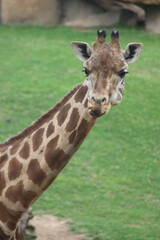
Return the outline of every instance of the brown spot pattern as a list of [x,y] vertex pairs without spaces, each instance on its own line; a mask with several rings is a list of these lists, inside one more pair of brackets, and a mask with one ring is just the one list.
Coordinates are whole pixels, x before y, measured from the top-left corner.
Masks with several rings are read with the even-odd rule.
[[43,138],[44,128],[41,128],[37,130],[35,134],[34,134],[32,139],[33,143],[33,151],[37,151],[37,150],[40,146],[42,144]]
[[74,98],[76,103],[79,102],[81,102],[81,104],[88,90],[88,87],[86,86],[82,86],[75,95],[75,97]]
[[18,211],[14,211],[8,208],[3,204],[5,203],[0,202],[0,221],[1,221],[7,224],[8,227],[12,230],[14,230],[16,227],[16,225],[22,214],[22,212]]
[[69,143],[72,144],[73,144],[74,141],[76,136],[76,130],[75,130],[70,134],[69,139]]
[[84,103],[84,108],[87,108],[88,106],[88,99],[86,99]]
[[88,122],[84,119],[83,119],[78,128],[77,134],[74,142],[74,146],[76,147],[80,145],[80,144],[84,139],[87,135],[89,131],[88,126]]
[[67,125],[65,129],[67,133],[68,132],[73,131],[76,127],[78,123],[78,121],[80,117],[79,113],[77,108],[74,108],[71,114],[69,122],[68,121]]
[[4,177],[4,172],[2,172],[4,171],[0,172],[0,197],[6,185],[5,176]]
[[5,164],[8,159],[8,155],[6,154],[5,154],[1,156],[0,159],[0,168],[2,168]]
[[57,117],[58,125],[61,126],[64,122],[68,114],[69,108],[70,110],[71,105],[69,103],[65,105],[60,111]]
[[16,153],[19,148],[20,144],[16,143],[17,144],[14,144],[10,150],[10,154],[12,155]]
[[53,157],[56,147],[57,149],[58,138],[59,140],[59,135],[58,135],[50,141],[47,145],[45,153],[45,159],[49,167],[52,168],[52,163],[53,159],[52,155]]
[[26,142],[22,148],[19,154],[23,159],[27,159],[29,157],[30,151],[29,144]]
[[64,164],[66,165],[69,158],[69,155],[65,154],[66,153],[62,150],[58,148],[58,150],[57,148],[54,152],[54,155],[51,157],[53,157],[51,163],[50,161],[50,166],[52,170],[55,169],[60,170],[61,168]]
[[40,186],[43,182],[46,177],[46,175],[41,168],[39,163],[37,159],[32,159],[29,164],[27,172],[29,179],[33,181],[33,183],[34,183]]
[[20,176],[23,165],[15,158],[14,158],[10,161],[8,169],[8,175],[10,180],[14,180]]
[[48,127],[46,134],[46,136],[47,138],[54,133],[55,128],[52,122],[51,122]]
[[0,144],[0,152],[3,152],[7,150],[7,147],[3,146],[3,144]]
[[62,150],[58,148],[57,149],[57,145],[59,137],[60,136],[56,136],[55,138],[50,141],[47,145],[45,154],[45,158],[48,165],[52,170],[57,169],[59,169],[65,160],[66,162],[68,158],[69,160],[69,155],[65,154],[66,153]]
[[56,176],[52,176],[54,177],[50,177],[52,178],[50,179],[49,180],[42,189],[42,191],[45,191],[51,184],[54,180],[55,180]]
[[26,191],[24,188],[23,181],[18,182],[16,185],[15,185],[8,188],[6,192],[6,196],[10,201],[14,203],[19,202],[23,205],[24,208],[28,208],[33,199],[36,197],[36,193],[32,191]]

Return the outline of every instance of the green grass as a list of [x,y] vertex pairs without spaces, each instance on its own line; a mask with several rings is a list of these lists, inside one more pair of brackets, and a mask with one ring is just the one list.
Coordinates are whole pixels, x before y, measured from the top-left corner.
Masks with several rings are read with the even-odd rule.
[[[160,54],[160,37],[143,31],[132,28],[119,27],[122,49],[130,42],[140,42],[144,44],[142,55],[137,62],[129,66],[129,74],[126,78],[126,88],[122,103],[118,106],[112,108],[109,114],[100,118],[79,150],[52,185],[33,206],[36,214],[51,214],[70,219],[71,230],[84,233],[96,240],[160,240],[160,234],[160,107],[160,78],[159,58]],[[0,26],[0,103],[1,108],[0,115],[0,140],[2,141],[11,136],[16,134],[45,112],[75,85],[84,80],[84,76],[81,72],[83,64],[76,59],[70,47],[70,41],[85,41],[90,44],[94,41],[96,36],[95,29],[83,31],[60,27],[51,28],[35,27],[22,27]]]

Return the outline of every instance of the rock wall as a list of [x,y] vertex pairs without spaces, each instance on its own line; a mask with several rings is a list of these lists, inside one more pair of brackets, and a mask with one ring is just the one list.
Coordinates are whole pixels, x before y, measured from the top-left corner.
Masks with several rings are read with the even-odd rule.
[[118,22],[120,17],[120,13],[118,9],[107,13],[103,8],[99,6],[91,0],[1,0],[1,19],[2,24],[20,24],[43,25],[52,26],[60,24],[68,26],[83,27],[89,27],[102,25],[105,26],[110,26]]
[[125,2],[138,3],[146,5],[160,5],[160,0],[122,0]]
[[[140,21],[145,21],[145,17],[141,20],[139,14],[144,12],[143,16],[145,16],[145,11],[143,10],[147,8],[146,29],[155,33],[160,33],[160,0],[94,0],[0,0],[0,24],[24,24],[48,26],[63,25],[75,27],[82,27],[105,26],[112,26],[120,21],[129,26],[132,25],[136,25]],[[141,3],[141,8],[136,5],[132,4],[133,3]],[[125,1],[130,2],[130,3],[125,3]],[[151,3],[152,5],[146,5]],[[157,6],[153,5],[157,4]]]
[[149,6],[148,5],[147,9],[146,13],[147,11],[146,25],[146,29],[151,32],[153,32],[159,34],[160,34],[160,6]]
[[62,24],[67,26],[80,27],[90,27],[103,25],[104,26],[111,26],[116,23],[119,22],[120,18],[120,13],[119,8],[117,8],[113,11],[107,12],[99,6],[93,2],[88,0],[89,1],[83,0],[64,0],[63,3],[63,15]]
[[60,20],[60,13],[59,2],[61,1],[55,0],[1,0],[1,18],[2,24],[24,24],[41,25],[45,25],[49,26],[58,24]]

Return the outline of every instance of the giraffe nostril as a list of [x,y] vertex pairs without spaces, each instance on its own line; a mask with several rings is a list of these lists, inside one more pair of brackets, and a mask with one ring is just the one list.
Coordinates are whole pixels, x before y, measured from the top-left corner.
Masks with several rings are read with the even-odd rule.
[[101,100],[103,104],[105,101],[106,103],[106,98],[105,97]]
[[95,103],[96,101],[96,100],[93,96],[92,99]]
[[107,102],[106,101],[106,97],[101,98],[103,99],[99,98],[97,99],[93,96],[92,95],[92,99],[94,103],[99,104]]

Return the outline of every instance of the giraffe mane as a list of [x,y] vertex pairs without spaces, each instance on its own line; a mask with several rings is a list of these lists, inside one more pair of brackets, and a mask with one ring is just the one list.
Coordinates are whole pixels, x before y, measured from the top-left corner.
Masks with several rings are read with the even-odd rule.
[[2,143],[0,143],[0,151],[2,148],[2,150],[6,147],[20,141],[26,137],[31,134],[39,127],[44,124],[47,120],[48,118],[48,121],[53,118],[53,117],[61,107],[65,105],[68,101],[82,85],[82,84],[83,83],[79,84],[74,88],[67,94],[64,97],[61,101],[60,101],[47,112],[44,114],[37,120],[31,125],[23,130],[23,131],[18,134],[17,135],[10,138],[6,141]]

